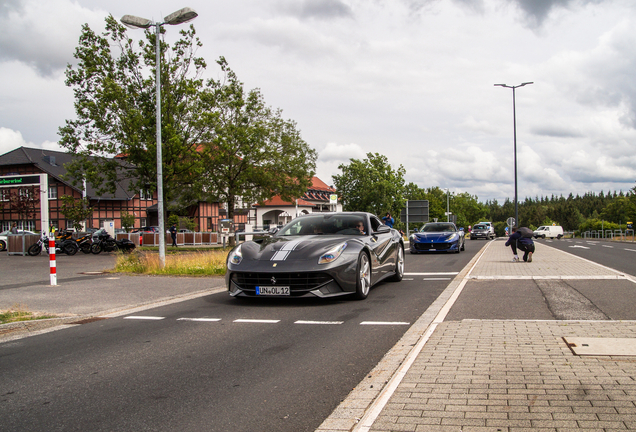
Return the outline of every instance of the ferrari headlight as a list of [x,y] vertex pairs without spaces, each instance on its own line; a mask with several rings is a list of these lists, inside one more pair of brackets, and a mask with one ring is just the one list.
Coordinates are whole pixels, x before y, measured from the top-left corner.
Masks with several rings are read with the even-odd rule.
[[455,239],[456,234],[454,233],[449,235],[448,235],[445,240],[446,241],[451,241]]
[[318,264],[325,264],[330,263],[336,260],[340,256],[347,246],[347,242],[344,242],[331,249],[322,255],[318,260]]
[[242,245],[240,245],[234,249],[231,253],[228,260],[228,264],[232,264],[237,265],[241,262],[243,257],[242,254],[241,249]]

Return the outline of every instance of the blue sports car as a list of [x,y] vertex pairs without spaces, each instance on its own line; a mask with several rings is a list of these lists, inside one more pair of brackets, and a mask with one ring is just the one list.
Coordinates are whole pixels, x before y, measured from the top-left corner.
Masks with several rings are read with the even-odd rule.
[[451,252],[458,253],[462,250],[465,250],[465,234],[463,229],[458,229],[454,223],[445,222],[426,223],[419,231],[412,234],[409,239],[410,249],[410,253],[435,252]]

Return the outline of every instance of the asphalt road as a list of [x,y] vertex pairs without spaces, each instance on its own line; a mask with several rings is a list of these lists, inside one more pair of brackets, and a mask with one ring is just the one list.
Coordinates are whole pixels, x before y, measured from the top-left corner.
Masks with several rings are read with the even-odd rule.
[[381,359],[483,245],[483,241],[467,241],[466,252],[456,254],[406,255],[406,277],[399,283],[384,283],[374,288],[366,301],[302,299],[284,301],[272,299],[243,300],[231,298],[224,292],[145,311],[134,315],[97,321],[54,332],[0,344],[0,430],[95,431],[139,430],[274,431],[313,431]]
[[634,264],[636,259],[636,243],[632,242],[622,242],[603,240],[594,240],[578,238],[572,239],[563,239],[559,240],[543,239],[534,240],[535,242],[542,243],[555,248],[612,268],[636,277],[636,265]]

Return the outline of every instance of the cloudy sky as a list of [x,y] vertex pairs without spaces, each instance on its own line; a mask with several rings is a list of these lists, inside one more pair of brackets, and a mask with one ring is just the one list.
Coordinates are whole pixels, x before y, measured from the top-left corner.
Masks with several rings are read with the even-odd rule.
[[[363,159],[368,152],[385,154],[394,167],[405,166],[406,180],[422,187],[436,186],[477,196],[480,201],[514,198],[512,89],[493,86],[498,83],[510,85],[534,82],[516,90],[518,179],[519,198],[632,189],[636,184],[636,48],[636,3],[632,0],[236,0],[132,1],[115,0],[0,0],[0,135],[0,154],[21,146],[57,149],[58,128],[74,116],[72,90],[64,85],[64,67],[74,61],[73,54],[84,22],[101,34],[108,13],[119,19],[125,13],[157,20],[182,7],[190,6],[200,14],[193,22],[204,46],[197,53],[208,61],[207,77],[221,76],[215,61],[222,54],[247,88],[260,88],[269,106],[283,109],[283,116],[296,121],[304,139],[318,151],[317,175],[327,183],[350,158]],[[174,42],[178,29],[170,26],[166,40]],[[130,30],[132,37],[143,38],[142,30]]]

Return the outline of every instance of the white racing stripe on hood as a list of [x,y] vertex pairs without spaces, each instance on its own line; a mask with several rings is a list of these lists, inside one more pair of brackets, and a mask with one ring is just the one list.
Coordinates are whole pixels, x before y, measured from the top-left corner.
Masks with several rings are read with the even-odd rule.
[[281,261],[286,260],[289,255],[303,240],[293,240],[295,241],[286,242],[281,249],[274,254],[271,259],[273,261]]

